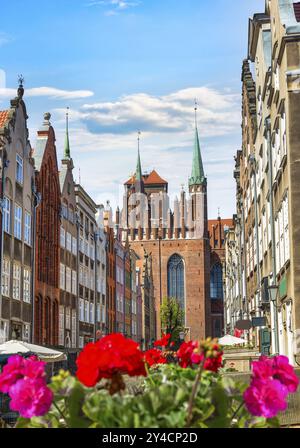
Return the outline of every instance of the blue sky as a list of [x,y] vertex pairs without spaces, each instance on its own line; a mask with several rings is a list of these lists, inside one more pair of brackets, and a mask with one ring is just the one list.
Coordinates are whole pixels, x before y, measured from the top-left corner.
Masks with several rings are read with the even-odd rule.
[[63,150],[65,108],[70,106],[70,136],[72,156],[75,164],[74,175],[78,181],[80,169],[82,183],[98,204],[110,199],[113,206],[118,204],[123,182],[133,173],[136,165],[137,129],[142,131],[141,144],[142,166],[146,172],[154,168],[169,181],[171,196],[180,191],[182,183],[186,185],[191,170],[193,138],[193,103],[195,96],[199,104],[198,120],[202,154],[206,174],[208,178],[208,195],[209,217],[215,217],[219,206],[223,217],[229,217],[234,213],[235,189],[232,173],[234,166],[233,156],[240,145],[240,77],[242,61],[247,55],[248,18],[256,12],[263,12],[265,0],[52,0],[47,2],[14,0],[3,4],[1,8],[3,20],[0,29],[0,67],[6,74],[6,89],[0,88],[0,109],[7,108],[16,88],[18,73],[25,76],[25,99],[29,116],[30,140],[34,148],[36,131],[41,123],[44,112],[50,111],[57,138],[57,149],[60,158]]

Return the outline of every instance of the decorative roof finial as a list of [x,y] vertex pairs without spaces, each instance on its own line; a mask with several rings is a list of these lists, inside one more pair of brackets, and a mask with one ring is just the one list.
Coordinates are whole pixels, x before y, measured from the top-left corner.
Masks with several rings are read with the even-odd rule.
[[70,159],[70,152],[69,135],[69,107],[67,107],[66,118],[66,133],[65,137],[64,154],[64,159]]
[[139,129],[138,134],[138,155],[136,171],[135,176],[137,181],[141,181],[142,179],[142,172],[140,156],[140,138],[141,132]]
[[18,82],[19,86],[17,92],[18,97],[19,97],[21,100],[24,94],[24,89],[23,85],[25,81],[24,77],[22,76],[24,75],[19,75],[18,78]]

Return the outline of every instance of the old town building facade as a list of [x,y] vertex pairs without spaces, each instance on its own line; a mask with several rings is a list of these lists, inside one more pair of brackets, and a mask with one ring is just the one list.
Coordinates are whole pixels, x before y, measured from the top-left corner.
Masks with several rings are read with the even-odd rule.
[[38,130],[36,145],[33,153],[35,165],[36,190],[40,195],[40,202],[37,208],[36,217],[36,238],[35,261],[35,291],[34,314],[34,343],[53,346],[58,346],[59,301],[60,297],[59,280],[60,252],[60,224],[61,196],[54,130],[50,123],[51,113],[45,113],[42,127]]
[[[264,13],[255,14],[249,23],[248,57],[253,66],[253,74],[248,61],[244,61],[242,74],[243,90],[242,126],[243,134],[242,150],[237,152],[235,177],[237,181],[237,220],[229,238],[236,242],[239,272],[229,267],[230,277],[236,277],[242,297],[237,298],[241,307],[240,313],[249,318],[262,317],[261,326],[251,328],[249,332],[249,341],[263,352],[282,353],[289,357],[290,362],[294,363],[299,351],[296,342],[299,325],[299,305],[300,301],[298,246],[300,235],[298,227],[300,202],[298,171],[300,129],[298,124],[300,111],[299,93],[300,57],[300,27],[297,3],[292,1],[268,0]],[[230,297],[226,297],[226,308],[231,307]],[[230,316],[226,318],[228,325]]]
[[0,344],[10,339],[19,339],[30,342],[32,338],[32,316],[33,310],[32,306],[34,245],[33,226],[34,207],[35,203],[34,196],[34,170],[31,147],[28,134],[26,105],[23,100],[24,90],[21,78],[17,96],[12,100],[10,109],[0,112],[0,147],[1,169],[1,278],[0,305]]
[[63,347],[74,348],[78,347],[78,342],[77,338],[78,330],[77,328],[78,324],[78,281],[77,277],[78,265],[78,218],[76,208],[76,200],[73,175],[73,161],[71,157],[68,126],[68,113],[67,115],[66,132],[64,149],[64,153],[59,174],[61,191],[61,215],[60,238],[60,294],[59,317],[59,338],[58,345]]

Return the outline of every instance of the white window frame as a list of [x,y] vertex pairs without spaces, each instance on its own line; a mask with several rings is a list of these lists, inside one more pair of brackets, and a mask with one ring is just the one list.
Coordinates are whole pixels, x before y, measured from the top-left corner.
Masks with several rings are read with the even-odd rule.
[[65,290],[66,286],[65,271],[65,265],[61,263],[60,264],[60,288],[61,290]]
[[68,232],[66,232],[66,249],[70,252],[72,252],[72,235]]
[[70,268],[67,265],[66,267],[66,291],[70,293],[71,293],[72,284],[71,283],[71,272],[72,272]]
[[31,270],[28,268],[24,267],[23,274],[23,301],[27,303],[31,303]]
[[11,201],[8,197],[4,196],[3,203],[3,229],[6,233],[10,234],[11,232]]
[[16,181],[21,185],[23,185],[24,176],[23,169],[23,159],[17,152],[16,157]]
[[4,257],[3,259],[2,268],[2,295],[8,297],[10,297],[10,278],[11,262],[9,258]]
[[24,241],[27,245],[31,246],[31,213],[25,211],[24,224]]
[[23,212],[22,207],[15,203],[14,212],[15,210],[14,217],[14,237],[20,240],[22,240],[22,216]]
[[16,300],[20,301],[21,297],[21,265],[18,263],[13,262],[13,299]]
[[60,246],[63,248],[65,248],[66,238],[66,234],[65,230],[61,225],[60,232]]
[[72,271],[72,291],[71,291],[73,295],[76,295],[77,293],[77,272],[73,270]]
[[73,255],[77,256],[77,239],[74,237],[72,237],[72,251]]

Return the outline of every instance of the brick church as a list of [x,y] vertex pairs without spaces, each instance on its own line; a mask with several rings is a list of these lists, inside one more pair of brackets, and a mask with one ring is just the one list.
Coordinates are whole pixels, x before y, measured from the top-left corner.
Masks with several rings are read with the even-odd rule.
[[207,215],[207,179],[204,173],[199,141],[198,130],[196,124],[193,154],[192,169],[188,184],[188,194],[182,189],[179,199],[175,198],[172,210],[167,194],[168,190],[168,183],[154,170],[147,174],[143,173],[139,149],[135,174],[124,184],[125,190],[122,218],[123,239],[129,241],[130,246],[142,260],[145,255],[151,255],[153,266],[153,275],[156,317],[156,331],[158,337],[161,332],[160,317],[160,307],[164,298],[169,297],[176,297],[184,310],[187,339],[198,339],[207,336],[221,336],[223,332],[223,279],[222,268],[224,257],[224,231],[230,224],[231,220],[222,221],[220,217],[216,220],[209,221]]

